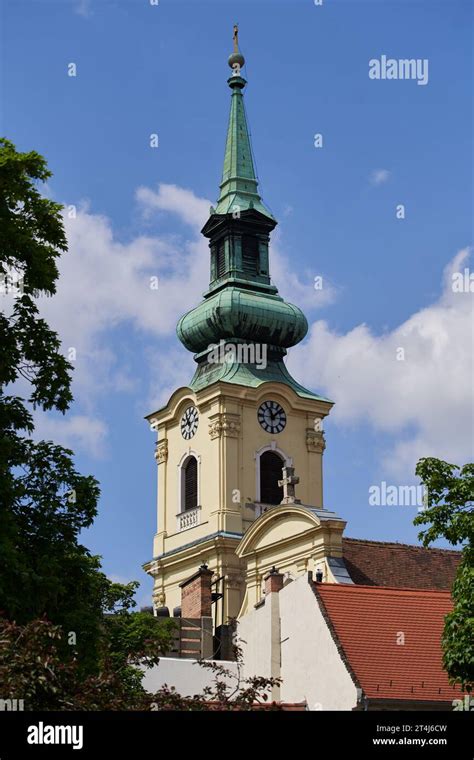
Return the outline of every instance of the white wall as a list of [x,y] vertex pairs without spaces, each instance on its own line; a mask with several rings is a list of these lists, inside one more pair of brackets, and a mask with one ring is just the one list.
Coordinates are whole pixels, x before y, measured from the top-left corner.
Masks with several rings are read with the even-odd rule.
[[[256,676],[268,678],[272,677],[276,678],[280,677],[280,633],[279,594],[273,593],[267,597],[264,605],[244,616],[238,620],[237,633],[238,644],[242,648],[243,656],[243,671],[244,677]],[[280,700],[280,686],[271,688],[270,697],[274,700]]]
[[[199,665],[195,659],[161,658],[159,664],[151,668],[145,669],[145,674],[142,684],[146,691],[153,693],[159,690],[163,685],[174,686],[181,696],[191,696],[202,693],[205,686],[212,685],[214,678],[212,671]],[[237,666],[235,662],[220,661],[218,664],[222,665],[232,673],[237,674]]]
[[[269,677],[281,675],[282,681],[280,691],[274,690],[271,697],[286,702],[306,702],[310,710],[352,710],[357,705],[357,690],[333,640],[306,574],[287,585],[277,594],[272,594],[267,597],[264,605],[240,618],[237,630],[237,636],[243,651],[244,662],[242,672],[242,677],[257,676]],[[212,684],[213,678],[212,672],[198,665],[196,660],[169,658],[161,658],[158,666],[146,670],[143,685],[146,690],[153,693],[164,685],[173,686],[182,696],[191,696],[202,692],[205,686]],[[237,674],[237,664],[233,662],[221,662],[232,674]]]
[[271,647],[272,609],[270,605],[267,603],[261,607],[252,611],[238,620],[237,631],[238,644],[243,650],[244,670],[245,675],[256,675],[268,678],[272,676]]
[[[316,598],[308,582],[307,576],[303,575],[283,588],[278,594],[280,609],[281,682],[280,699],[284,702],[307,702],[309,710],[351,710],[357,705],[357,690],[342,660],[321,612]],[[270,675],[271,639],[271,615],[267,599],[264,606],[254,610],[239,620],[238,637],[244,640],[241,644],[244,654],[244,675]],[[275,649],[275,630],[273,640]]]
[[282,685],[282,701],[297,702],[306,699],[309,710],[351,710],[357,705],[357,690],[335,644],[306,575],[304,575],[284,588],[280,593],[281,639],[282,665],[281,669]]

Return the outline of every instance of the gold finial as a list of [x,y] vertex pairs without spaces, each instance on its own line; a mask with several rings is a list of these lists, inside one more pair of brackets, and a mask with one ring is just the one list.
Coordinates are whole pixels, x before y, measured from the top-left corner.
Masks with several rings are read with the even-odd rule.
[[234,23],[233,32],[233,52],[230,56],[228,60],[228,64],[233,70],[234,76],[240,76],[240,68],[244,65],[245,61],[244,56],[239,52],[238,37],[238,25]]

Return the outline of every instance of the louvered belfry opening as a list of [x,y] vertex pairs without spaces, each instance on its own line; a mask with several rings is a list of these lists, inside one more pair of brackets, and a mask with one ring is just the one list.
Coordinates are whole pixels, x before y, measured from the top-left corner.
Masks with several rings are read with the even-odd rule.
[[260,458],[260,502],[268,504],[280,504],[283,498],[283,488],[278,485],[278,481],[282,479],[282,470],[284,463],[282,458],[276,453],[272,451],[267,451],[262,454]]
[[198,505],[197,470],[197,459],[192,455],[186,462],[184,466],[184,511],[195,509]]
[[224,239],[218,242],[216,249],[216,273],[218,278],[223,277],[225,273],[226,269],[225,262],[225,256]]
[[242,235],[242,268],[245,273],[254,274],[258,274],[258,240],[255,236],[249,235]]

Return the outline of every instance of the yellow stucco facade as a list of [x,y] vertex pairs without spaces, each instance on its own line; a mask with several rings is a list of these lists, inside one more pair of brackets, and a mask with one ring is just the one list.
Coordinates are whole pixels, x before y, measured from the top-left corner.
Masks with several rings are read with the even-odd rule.
[[[156,458],[158,474],[157,528],[154,540],[153,559],[144,566],[154,578],[154,606],[167,606],[171,611],[180,604],[180,583],[192,575],[202,562],[206,562],[217,577],[225,576],[224,618],[235,617],[249,605],[258,602],[263,574],[275,563],[283,571],[295,575],[310,569],[311,562],[322,560],[328,551],[341,556],[342,522],[321,521],[305,507],[279,507],[262,504],[260,497],[260,457],[265,451],[272,450],[279,454],[283,464],[293,465],[300,479],[296,497],[304,504],[321,509],[323,505],[322,457],[325,446],[321,423],[333,404],[327,401],[300,397],[292,388],[282,383],[268,382],[256,388],[218,382],[196,393],[189,388],[181,388],[174,392],[167,405],[146,418],[157,432]],[[192,511],[183,509],[183,464],[191,454],[198,462],[198,507]],[[259,423],[257,409],[266,400],[275,401],[285,410],[287,423],[280,433],[267,433]],[[188,407],[195,407],[198,413],[198,423],[193,435],[187,441],[182,435],[181,420]],[[267,527],[273,514],[275,523],[270,532]]]
[[236,550],[238,556],[245,564],[245,592],[239,613],[239,617],[249,613],[264,597],[264,579],[274,565],[284,575],[287,583],[310,571],[314,573],[318,570],[322,571],[324,582],[339,582],[340,576],[336,573],[339,568],[337,561],[342,559],[342,534],[346,523],[331,511],[295,504],[276,506],[271,508],[255,522],[243,537]]

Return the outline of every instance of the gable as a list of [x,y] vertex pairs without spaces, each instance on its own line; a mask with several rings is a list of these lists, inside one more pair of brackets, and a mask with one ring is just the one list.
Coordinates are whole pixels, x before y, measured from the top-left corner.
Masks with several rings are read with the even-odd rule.
[[304,515],[287,514],[276,521],[272,521],[266,524],[259,534],[257,540],[258,544],[258,548],[263,548],[287,539],[291,537],[292,541],[296,539],[298,535],[306,532],[316,527],[314,521],[309,519]]

